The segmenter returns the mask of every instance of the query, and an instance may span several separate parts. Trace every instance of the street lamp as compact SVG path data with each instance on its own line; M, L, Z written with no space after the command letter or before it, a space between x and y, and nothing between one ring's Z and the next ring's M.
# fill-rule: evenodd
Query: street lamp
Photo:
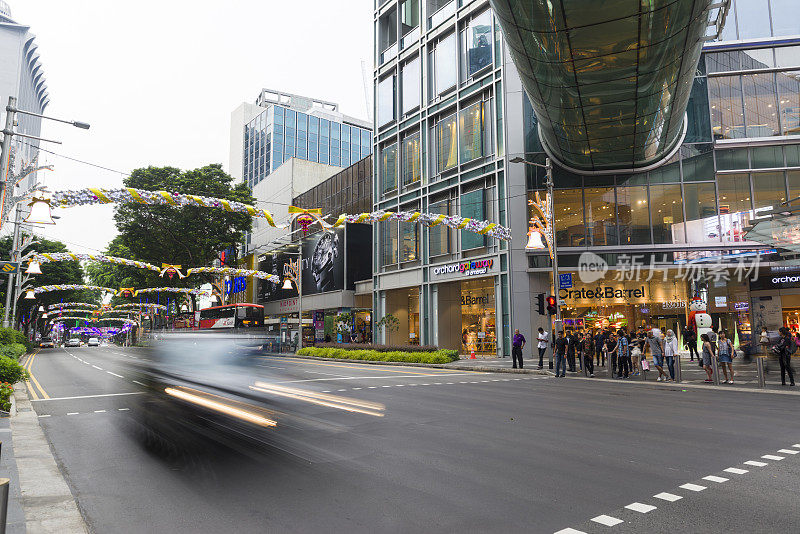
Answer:
M550 158L545 158L545 165L525 160L523 157L515 157L509 160L512 163L520 163L546 169L546 179L545 186L547 187L548 203L548 211L547 216L550 220L551 249L552 257L553 295L557 298L556 317L554 327L554 334L560 327L562 322L561 315L561 308L558 304L559 296L559 277L557 251L555 225L555 213L553 192L552 169L552 164ZM541 240L541 233L538 238Z

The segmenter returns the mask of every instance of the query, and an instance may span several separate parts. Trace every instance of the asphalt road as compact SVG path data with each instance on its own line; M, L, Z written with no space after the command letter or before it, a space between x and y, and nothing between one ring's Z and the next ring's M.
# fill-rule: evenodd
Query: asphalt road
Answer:
M618 383L544 377L263 357L258 364L262 371L291 385L386 405L385 417L345 413L332 417L331 424L340 431L307 437L317 454L295 456L279 450L257 460L237 454L216 455L191 463L170 461L147 452L129 430L138 390L127 364L145 356L141 349L83 347L41 350L31 364L33 406L87 522L95 532L373 532L799 532L800 455L777 451L800 451L797 396L689 389L666 385L659 389ZM704 480L708 476L728 479L724 481Z

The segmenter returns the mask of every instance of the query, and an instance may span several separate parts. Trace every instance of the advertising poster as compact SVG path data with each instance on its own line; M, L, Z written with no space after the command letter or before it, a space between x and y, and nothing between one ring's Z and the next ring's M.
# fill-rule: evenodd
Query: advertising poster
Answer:
M306 237L303 241L303 294L308 295L344 289L344 228L336 228L331 232L320 232Z

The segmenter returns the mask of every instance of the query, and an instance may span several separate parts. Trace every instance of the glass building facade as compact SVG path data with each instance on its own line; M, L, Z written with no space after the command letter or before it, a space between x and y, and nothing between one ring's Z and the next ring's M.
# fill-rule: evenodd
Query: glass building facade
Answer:
M296 158L339 167L347 167L370 154L372 149L372 134L370 130L354 125L336 121L301 112L292 108L271 103L265 110L245 125L244 140L243 178L251 188L264 179L284 162L290 158Z

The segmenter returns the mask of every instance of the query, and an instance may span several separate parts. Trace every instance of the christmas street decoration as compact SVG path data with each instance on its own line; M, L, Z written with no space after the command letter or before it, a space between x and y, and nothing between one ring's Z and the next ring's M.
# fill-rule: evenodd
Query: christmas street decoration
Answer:
M36 254L30 258L31 262L45 263L67 261L94 261L104 263L114 264L146 269L156 272L161 272L161 269L155 265L149 263L112 256L107 256L103 254L85 254L63 253L44 253L40 254Z
M61 302L63 303L52 304L48 306L48 310L52 310L57 308L78 307L82 307L98 309L102 306L101 305L88 303L72 302Z
M276 284L280 282L280 277L272 274L261 271L224 267L196 267L187 270L187 276L194 274L209 273L233 276L239 276L254 277L260 279L267 280Z
M53 285L37 287L33 289L33 293L37 295L42 293L55 291L76 290L96 290L114 293L116 290L112 288L91 285L77 284L67 284L65 285Z
M169 287L157 287L153 288L146 288L135 290L134 297L143 294L164 292L177 293L182 294L199 296L205 293L205 291L198 289L183 288Z

